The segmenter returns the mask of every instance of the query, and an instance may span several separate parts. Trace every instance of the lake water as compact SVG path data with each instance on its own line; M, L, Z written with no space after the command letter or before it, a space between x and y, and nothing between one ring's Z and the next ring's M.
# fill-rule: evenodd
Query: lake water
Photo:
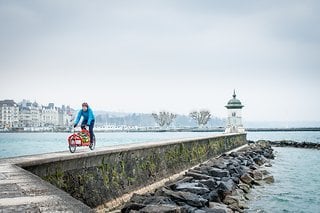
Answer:
M251 196L252 198L249 203L250 209L248 212L265 212L276 213L280 212L309 213L315 213L320 212L320 150L291 148L274 147L276 157L272 164L273 166L267 169L271 172L275 179L275 183L268 185L258 186L252 191Z
M72 133L0 133L0 158L19 156L26 155L46 153L51 152L64 151L68 151L67 137ZM113 133L95 133L97 142L96 147L110 146L136 143L153 142L174 139L217 135L222 133L198 132L155 132L147 133L143 132L139 133L115 132ZM90 149L87 147L82 147L78 149L82 149Z
M67 137L72 133L0 133L0 158L19 156L52 152L63 151L68 150ZM96 133L97 143L96 147L110 146L133 143L141 143L153 141L168 140L172 139L211 136L221 134L221 132L153 132L135 133L117 132L115 133ZM306 131L304 132L249 132L246 137L250 140L257 140L261 139L276 140L293 140L302 142L304 141L320 143L320 132L310 132ZM87 147L83 147L85 150Z
M272 213L283 212L303 212L307 213L320 212L320 150L289 148L274 148L276 153L276 158L273 162L273 166L267 169L275 176L275 183L268 185L256 187L252 192L252 200L248 203L250 208L247 212L268 212ZM70 133L0 133L0 158L52 152L68 150L67 138ZM141 143L155 141L183 138L187 138L218 135L222 133L202 132L162 132L160 133L96 133L97 143L97 147L110 146L133 143ZM320 132L307 132L249 132L246 137L250 140L257 140L261 139L274 140L292 140L302 142L309 142L320 143Z

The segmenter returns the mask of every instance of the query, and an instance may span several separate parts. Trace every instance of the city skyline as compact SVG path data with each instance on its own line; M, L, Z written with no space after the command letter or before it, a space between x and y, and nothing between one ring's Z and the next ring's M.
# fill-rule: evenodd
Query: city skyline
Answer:
M320 114L317 109L320 101L317 97L320 90L319 80L320 76L320 31L317 26L320 20L320 4L316 1L309 1L227 2L204 1L200 3L196 1L115 1L97 1L93 3L85 1L57 1L53 2L39 1L0 1L0 68L1 72L0 87L0 99L29 100L44 103L68 104L75 109L79 109L85 100L95 110L153 113L163 110L186 115L193 110L208 109L217 117L227 117L225 106L235 90L239 99L243 104L243 119L247 121L279 121L283 122L302 121L320 121Z

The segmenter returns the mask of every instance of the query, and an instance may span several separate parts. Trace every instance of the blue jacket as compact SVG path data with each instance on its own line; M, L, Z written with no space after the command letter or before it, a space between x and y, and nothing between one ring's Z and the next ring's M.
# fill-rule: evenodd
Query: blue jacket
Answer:
M95 120L95 118L92 110L89 106L87 110L88 111L84 111L81 109L78 113L76 120L75 119L75 124L78 124L81 118L82 117L83 117L83 121L87 121L87 125L89 126L91 122L91 121Z

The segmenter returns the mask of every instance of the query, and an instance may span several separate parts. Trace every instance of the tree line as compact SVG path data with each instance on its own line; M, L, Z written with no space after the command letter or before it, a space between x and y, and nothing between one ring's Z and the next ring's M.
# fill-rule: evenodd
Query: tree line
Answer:
M164 111L162 111L157 114L158 113L152 113L152 115L156 123L161 127L170 126L170 125L176 117L176 114ZM211 114L209 110L201 110L199 111L193 111L188 115L199 125L197 126L202 127L206 125L210 119L211 118Z
M96 113L96 124L101 125L117 125L138 126L145 127L158 126L164 128L171 126L178 127L202 127L206 125L209 126L221 127L225 125L225 120L214 116L207 110L202 110L198 111L193 111L186 115L177 114L166 111L161 111L157 113L150 114L144 113L121 113L105 112L101 111Z

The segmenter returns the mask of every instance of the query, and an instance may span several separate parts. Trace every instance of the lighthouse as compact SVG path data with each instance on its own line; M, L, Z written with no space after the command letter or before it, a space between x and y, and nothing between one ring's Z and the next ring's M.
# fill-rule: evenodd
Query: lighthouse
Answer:
M245 132L245 130L242 124L242 117L241 112L243 107L245 107L241 104L240 100L237 99L236 96L235 90L234 89L233 97L234 98L230 99L225 107L227 108L228 112L227 124L226 125L225 133L241 133Z

